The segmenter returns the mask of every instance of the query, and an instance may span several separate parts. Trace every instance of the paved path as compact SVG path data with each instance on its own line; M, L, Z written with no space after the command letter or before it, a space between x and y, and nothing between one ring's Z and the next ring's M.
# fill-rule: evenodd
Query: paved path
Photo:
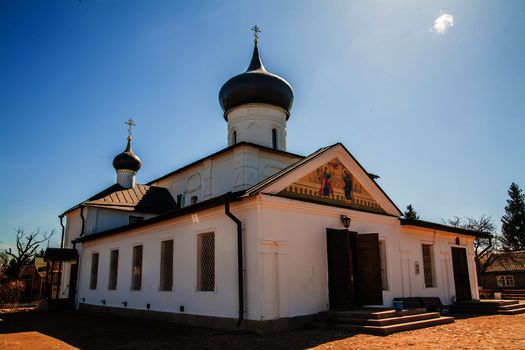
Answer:
M311 329L267 335L259 335L216 331L193 328L151 321L139 321L112 317L88 315L75 312L47 312L45 313L20 313L0 315L0 349L22 349L26 350L53 349L152 349L255 349L273 350L284 349L305 349L309 348L325 350L332 349L461 349L525 349L525 314L513 316L482 316L456 320L453 324L394 334L384 337L349 333L331 330L317 330Z

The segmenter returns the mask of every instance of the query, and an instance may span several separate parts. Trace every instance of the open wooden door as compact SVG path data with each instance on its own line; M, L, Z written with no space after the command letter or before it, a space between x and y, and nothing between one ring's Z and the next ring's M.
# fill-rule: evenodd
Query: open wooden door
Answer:
M456 301L467 301L472 299L470 285L470 281L469 276L467 259L466 252L466 248L461 248L451 247L454 277L456 296Z
M329 300L330 310L340 310L349 309L355 306L356 300L354 278L352 249L353 243L353 237L355 234L347 230L327 229L327 245L328 267Z
M378 234L374 233L372 234L359 234L355 236L355 258L357 293L357 302L361 305L383 305L382 292L381 265Z

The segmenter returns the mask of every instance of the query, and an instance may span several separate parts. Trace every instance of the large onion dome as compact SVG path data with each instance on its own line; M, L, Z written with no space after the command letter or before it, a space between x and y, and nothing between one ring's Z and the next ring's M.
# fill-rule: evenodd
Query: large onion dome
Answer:
M224 112L224 117L227 121L227 113L233 108L241 105L253 103L261 103L273 105L281 108L286 111L288 119L293 102L294 96L293 90L290 84L283 78L267 71L263 65L260 58L257 43L253 51L253 55L249 67L245 72L231 78L220 88L219 97L220 104Z
M131 136L128 136L128 139L126 149L121 153L116 156L113 161L113 167L117 170L127 170L138 171L141 167L142 163L140 158L132 151L131 146Z

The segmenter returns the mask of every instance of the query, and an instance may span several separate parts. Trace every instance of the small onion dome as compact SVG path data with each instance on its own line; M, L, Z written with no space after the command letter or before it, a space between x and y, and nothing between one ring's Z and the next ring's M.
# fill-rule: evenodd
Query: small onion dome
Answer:
M127 170L138 171L141 167L142 163L140 158L131 150L131 138L129 135L126 149L121 153L116 156L113 161L113 167L117 170Z
M257 45L255 45L252 58L247 71L231 78L221 88L219 94L219 101L224 113L224 117L227 121L227 113L234 107L246 104L255 103L264 103L280 107L286 111L288 120L294 97L293 89L290 84L284 79L267 71L262 64L259 54Z

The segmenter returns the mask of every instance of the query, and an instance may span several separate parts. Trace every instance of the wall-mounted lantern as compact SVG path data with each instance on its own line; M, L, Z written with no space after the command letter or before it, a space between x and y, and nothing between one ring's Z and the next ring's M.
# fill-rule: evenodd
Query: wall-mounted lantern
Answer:
M351 222L351 218L350 218L345 215L341 215L341 217L340 217L343 225L347 230L349 227Z

